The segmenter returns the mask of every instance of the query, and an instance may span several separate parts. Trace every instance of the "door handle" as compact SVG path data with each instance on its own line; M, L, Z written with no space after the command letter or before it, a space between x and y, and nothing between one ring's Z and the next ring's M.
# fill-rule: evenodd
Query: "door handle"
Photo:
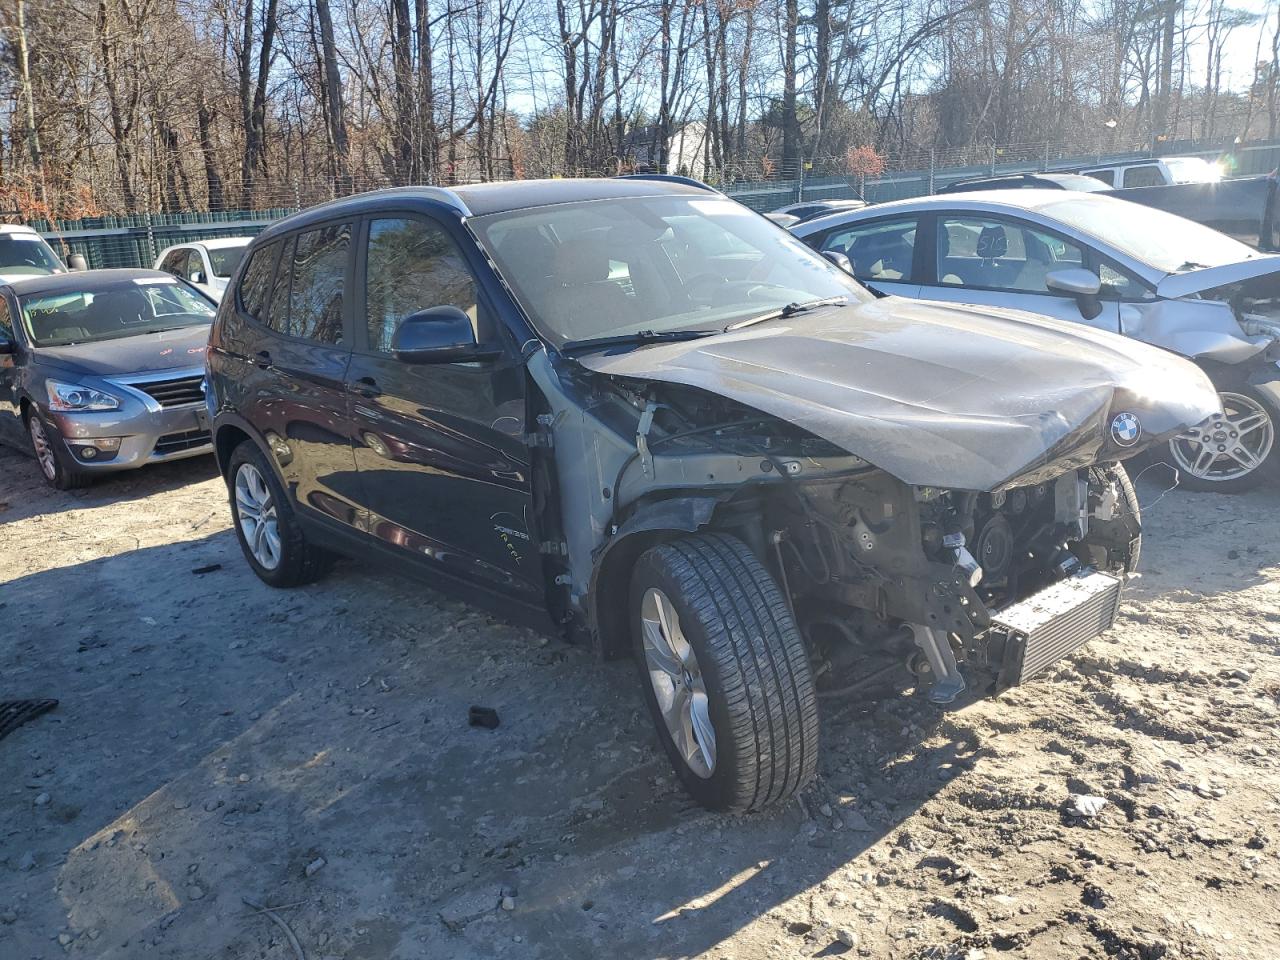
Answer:
M261 369L269 369L272 365L272 361L270 352L263 350L256 353L254 362L256 366Z
M373 377L367 376L360 378L348 385L348 390L352 393L365 398L371 399L379 397L382 393Z

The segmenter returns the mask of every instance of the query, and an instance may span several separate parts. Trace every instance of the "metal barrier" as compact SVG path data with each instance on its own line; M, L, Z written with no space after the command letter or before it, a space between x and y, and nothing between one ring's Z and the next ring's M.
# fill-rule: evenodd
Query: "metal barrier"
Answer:
M73 253L84 254L89 267L151 267L162 250L174 244L221 237L254 235L273 220L297 211L297 206L282 206L269 209L89 218L81 221L30 222L65 258ZM832 175L736 182L720 185L723 191L756 211L767 212L789 204L810 200L861 198L874 203L926 195L951 182L971 177L1026 172L1059 171L1142 158L1148 154L1133 152L1054 159L1047 154L1032 160L1029 151L1022 151L1022 160L1001 162L1002 150L993 147L989 164L941 167L931 164L925 168L889 171L874 178ZM1233 148L1190 143L1165 145L1165 153L1218 159L1226 152L1234 158L1231 176L1265 175L1280 166L1280 143L1255 144Z

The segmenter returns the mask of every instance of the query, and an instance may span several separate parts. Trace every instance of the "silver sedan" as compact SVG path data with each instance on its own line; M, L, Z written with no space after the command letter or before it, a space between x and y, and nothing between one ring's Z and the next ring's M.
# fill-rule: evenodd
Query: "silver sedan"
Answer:
M1170 214L1111 197L1067 191L1026 189L977 192L900 201L822 217L790 227L793 233L843 266L876 293L938 301L1014 308L1115 332L1168 349L1200 364L1218 387L1223 413L1171 442L1167 459L1180 470L1184 486L1232 492L1252 487L1275 469L1276 425L1280 410L1280 256L1263 254L1215 230Z

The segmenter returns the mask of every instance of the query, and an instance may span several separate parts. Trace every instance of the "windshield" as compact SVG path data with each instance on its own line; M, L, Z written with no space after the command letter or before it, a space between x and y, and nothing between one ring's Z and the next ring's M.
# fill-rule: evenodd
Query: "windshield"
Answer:
M669 196L604 200L552 205L475 218L470 224L540 332L556 344L632 334L681 330L714 330L797 303L836 297L859 302L872 297L852 277L758 214L728 199Z
M1187 183L1218 182L1221 178L1221 173L1219 167L1199 157L1168 157L1163 160L1174 183Z
M1201 224L1163 211L1122 200L1073 198L1045 204L1038 211L1096 238L1123 253L1164 273L1172 273L1239 262L1259 255L1256 250L1226 235Z
M226 279L230 277L239 263L247 246L246 243L244 246L207 249L209 259L212 272L217 277Z
M0 233L0 272L16 275L26 275L37 276L63 272L63 265L46 242L35 232L20 232L16 233Z
M20 303L28 335L37 347L101 341L211 323L215 310L206 298L175 281L146 278L22 297Z

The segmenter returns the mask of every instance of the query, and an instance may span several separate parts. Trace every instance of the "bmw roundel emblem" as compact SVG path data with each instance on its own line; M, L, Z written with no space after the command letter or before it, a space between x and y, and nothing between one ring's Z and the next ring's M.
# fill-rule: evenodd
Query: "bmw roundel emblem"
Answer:
M1112 440L1118 445L1126 447L1136 444L1142 436L1142 427L1140 421L1134 414L1126 412L1117 415L1113 418L1110 429Z

